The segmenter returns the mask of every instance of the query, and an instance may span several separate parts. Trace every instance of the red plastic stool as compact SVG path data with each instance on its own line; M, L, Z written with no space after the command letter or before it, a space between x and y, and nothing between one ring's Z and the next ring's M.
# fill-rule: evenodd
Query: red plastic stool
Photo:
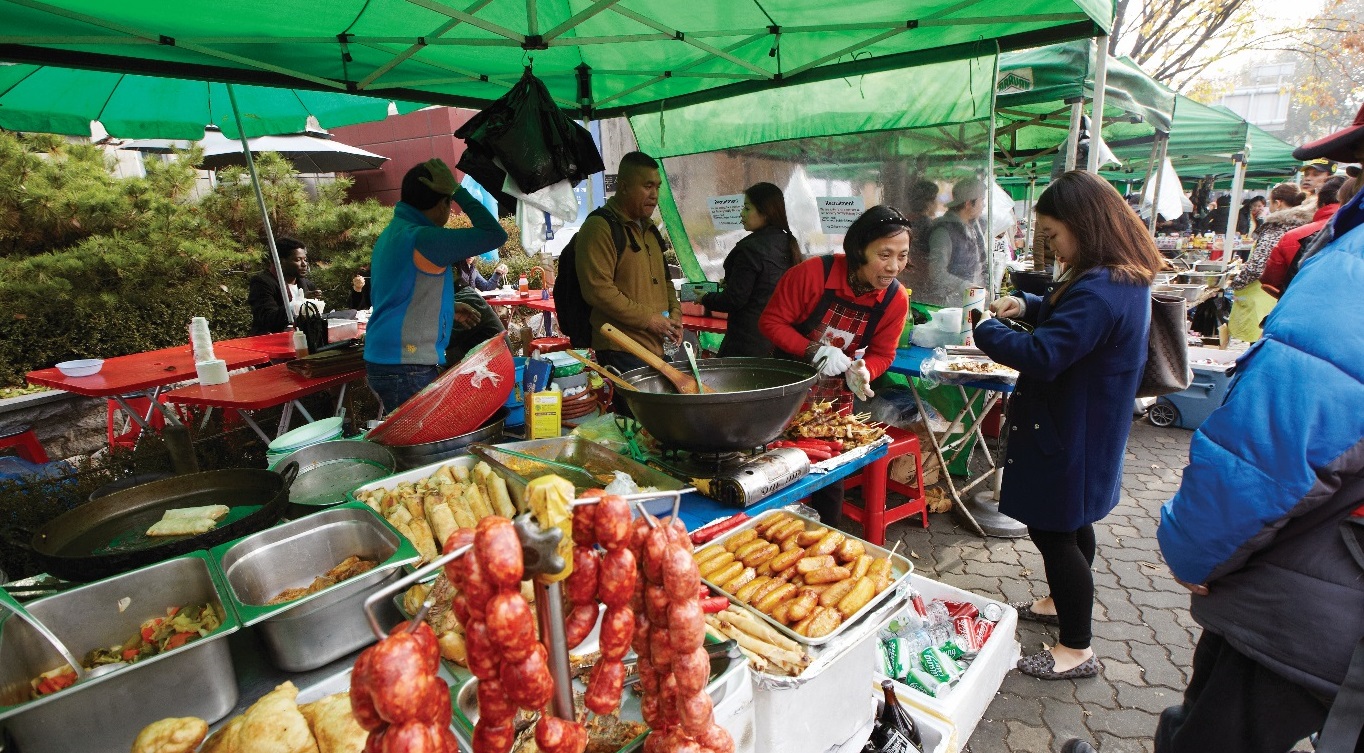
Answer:
M116 447L130 450L134 449L143 429L140 423L130 417L126 418L126 429L119 434L118 429L118 415L125 413L122 406L115 399L107 399L106 425L107 437L110 447ZM149 398L141 395L125 395L124 400L132 410L137 411L140 416L147 417L150 404ZM165 426L165 418L159 409L151 411L149 421L151 427L159 432ZM164 399L158 399L164 403Z
M843 506L843 515L862 524L864 528L864 538L873 544L882 545L885 541L885 530L891 524L917 514L921 516L923 528L928 528L925 492L922 485L922 465L918 437L911 431L890 427L886 432L892 439L887 454L882 458L869 464L858 474L849 477L845 483L845 490L862 486L862 508L846 501ZM888 474L889 465L893 459L910 454L915 458L916 485L912 486L889 480ZM898 492L908 498L907 502L890 510L886 509L887 490Z
M42 464L49 462L49 458L30 426L21 425L0 433L0 450L13 448L18 456L33 463Z

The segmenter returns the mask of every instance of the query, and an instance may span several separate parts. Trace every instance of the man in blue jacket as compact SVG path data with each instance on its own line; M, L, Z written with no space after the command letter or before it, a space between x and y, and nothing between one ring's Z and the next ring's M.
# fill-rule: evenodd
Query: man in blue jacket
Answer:
M1317 750L1354 751L1361 718L1343 713L1364 696L1364 648L1353 668L1350 659L1364 636L1364 451L1364 313L1354 304L1364 286L1364 198L1361 192L1333 218L1335 241L1303 264L1302 269L1266 321L1263 337L1240 360L1225 402L1194 434L1179 493L1164 506L1157 539L1174 576L1192 592L1191 613L1202 629L1184 702L1163 712L1155 736L1155 753L1284 753L1298 741L1324 728ZM1364 111L1354 126L1294 151L1297 159L1324 157L1350 163L1364 158ZM1062 749L1068 753L1091 751L1090 745L1073 739Z
M378 238L371 257L371 287L372 313L367 325L365 350L366 372L370 386L381 399L384 412L391 411L436 379L443 364L456 314L453 264L502 246L508 237L496 219L482 204L457 183L447 164L434 158L409 170L403 178L399 203L395 206L393 219ZM453 201L470 217L472 228L446 229Z

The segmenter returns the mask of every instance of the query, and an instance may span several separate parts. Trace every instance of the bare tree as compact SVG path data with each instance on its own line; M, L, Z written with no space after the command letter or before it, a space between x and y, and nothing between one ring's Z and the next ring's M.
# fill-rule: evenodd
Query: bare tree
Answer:
M1110 36L1110 53L1128 55L1150 75L1175 89L1183 89L1202 74L1209 65L1227 56L1250 50L1260 50L1282 45L1294 35L1292 29L1268 29L1258 22L1253 3L1243 0L1119 0L1116 7L1114 31Z
M1284 136L1291 141L1305 141L1319 137L1350 123L1364 99L1364 0L1328 0L1321 13L1309 21L1292 45L1287 48L1288 57L1295 57L1297 82L1293 89L1287 128Z

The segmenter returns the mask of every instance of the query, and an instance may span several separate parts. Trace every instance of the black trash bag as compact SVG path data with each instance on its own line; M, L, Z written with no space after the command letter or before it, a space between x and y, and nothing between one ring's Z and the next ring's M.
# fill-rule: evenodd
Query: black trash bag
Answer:
M523 193L529 194L564 180L576 184L590 175L604 170L604 164L589 132L563 113L552 99L545 85L527 69L522 78L509 92L461 126L453 135L466 141L466 150L457 167L475 178L485 188L500 189L502 184L488 168L494 158L500 159L501 166Z
M1231 301L1224 295L1218 294L1197 305L1193 310L1191 316L1193 330L1206 337L1216 337L1219 333L1220 326L1228 322L1232 307Z

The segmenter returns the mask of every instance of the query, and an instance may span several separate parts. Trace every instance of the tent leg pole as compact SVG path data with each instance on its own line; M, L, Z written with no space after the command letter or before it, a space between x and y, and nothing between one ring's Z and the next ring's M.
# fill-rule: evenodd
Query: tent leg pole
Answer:
M1234 156L1234 173L1231 200L1228 216L1228 222L1225 233L1222 259L1230 261L1234 252L1237 235L1236 231L1243 194L1247 162L1245 153L1239 153Z
M1025 199L1025 221L1026 225L1025 242L1025 247L1032 250L1035 230L1035 222L1033 214L1033 209L1035 201L1036 173L1030 171ZM1045 261L1033 250L1034 258L1033 270L1040 271L1045 268Z
M1066 146L1067 152L1065 156L1065 171L1075 170L1083 106L1083 97L1071 104L1071 117L1069 129L1069 134Z
M1155 167L1154 184L1152 190L1152 212L1148 222L1148 231L1154 236L1158 212L1161 187L1168 146L1168 136L1158 133L1156 138L1158 145Z
M1090 146L1087 158L1086 171L1097 174L1099 167L1099 146L1102 141L1102 133L1105 103L1109 36L1103 35L1093 39L1096 59L1096 72L1092 105Z
M995 180L996 118L992 115L989 120L987 149L987 172L986 245L985 285L987 302L993 300L996 294L995 276L994 272L995 262L995 238L992 226L996 184ZM997 47L993 62L993 75L990 81L997 81L999 72L999 59L1000 53ZM997 89L991 89L991 100L997 98ZM995 105L992 100L992 113Z
M278 251L259 177L256 170L253 157L243 125L232 84L225 84L242 145L244 156L254 191L260 207L269 253L269 257L276 274L285 313L289 326L293 325L294 317L290 303L288 288L279 258Z
M1160 140L1158 132L1153 139L1151 152L1148 161L1148 168L1144 178L1139 196L1138 207L1139 209L1147 206L1147 200L1151 186L1151 183L1154 172L1157 168L1157 164L1156 160L1159 152ZM1152 203L1151 208L1153 218L1157 209Z

